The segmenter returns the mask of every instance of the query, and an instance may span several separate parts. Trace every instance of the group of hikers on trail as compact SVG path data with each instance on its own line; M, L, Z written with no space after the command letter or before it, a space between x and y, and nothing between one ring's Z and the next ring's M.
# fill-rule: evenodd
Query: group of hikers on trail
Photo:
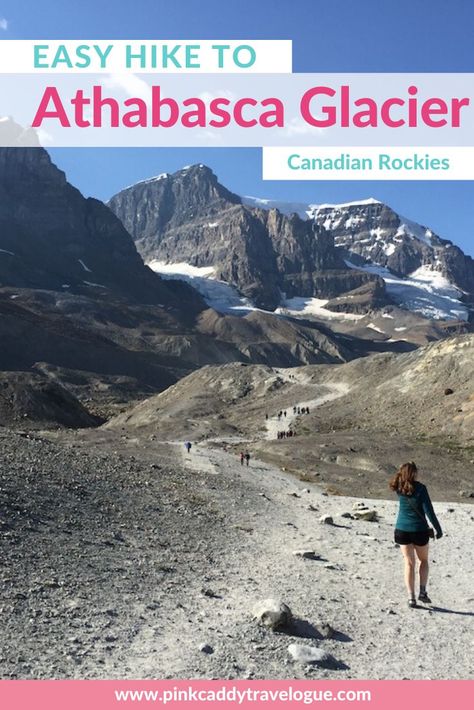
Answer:
M249 462L251 457L249 452L247 451L243 452L243 450L240 454L240 462L243 467L244 463L245 462L247 466L249 466Z
M294 405L293 408L293 414L298 415L309 414L310 410L308 406L298 406ZM280 410L277 415L278 421L282 419L287 417L287 410ZM266 421L270 418L267 412L265 416Z
M287 438L291 438L297 435L294 431L290 429L286 431L278 431L277 433L277 437L276 437L278 440Z
M309 414L310 412L310 410L308 406L301 407L299 406L294 406L293 409L293 413L298 415L303 414Z
M279 421L284 417L286 418L287 416L287 411L285 410L280 410L277 415L277 417ZM269 418L269 416L267 412L265 415L265 419L268 420Z

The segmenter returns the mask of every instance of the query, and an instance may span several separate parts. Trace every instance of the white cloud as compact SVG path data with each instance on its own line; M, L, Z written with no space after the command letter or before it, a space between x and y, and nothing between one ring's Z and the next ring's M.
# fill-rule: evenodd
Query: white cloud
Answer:
M109 88L118 88L124 91L128 96L132 98L136 97L141 98L147 102L151 100L151 86L145 81L134 74L122 73L114 73L106 77L103 84Z
M237 97L232 91L224 90L224 89L215 93L207 92L203 92L198 95L198 98L205 102L208 106L212 100L219 98L223 98L228 100L231 102L235 101Z
M39 141L40 145L44 145L53 144L54 140L52 135L48 132L41 128L37 128L39 129L34 129Z
M288 121L285 131L288 136L301 135L305 135L317 133L320 134L324 133L324 129L319 127L315 127L305 122L299 117L294 117Z
M9 24L8 20L4 18L0 18L0 30L7 31L9 26Z

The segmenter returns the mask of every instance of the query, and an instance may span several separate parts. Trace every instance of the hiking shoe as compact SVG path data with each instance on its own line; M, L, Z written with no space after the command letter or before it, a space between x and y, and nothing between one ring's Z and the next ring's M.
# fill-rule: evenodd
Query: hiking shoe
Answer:
M417 606L417 604L416 599L413 598L408 600L408 604L409 608L416 608Z
M419 601L423 602L424 603L431 604L432 602L430 598L426 592L420 592L419 596L418 597Z

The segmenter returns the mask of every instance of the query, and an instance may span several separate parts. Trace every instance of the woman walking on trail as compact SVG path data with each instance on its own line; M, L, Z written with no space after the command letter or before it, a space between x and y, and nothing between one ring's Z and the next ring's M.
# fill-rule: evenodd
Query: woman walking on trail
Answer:
M429 568L428 558L429 546L429 539L434 537L434 532L427 522L426 517L436 530L436 539L441 538L443 534L440 524L435 514L426 486L416 480L417 468L414 462L403 464L389 483L390 488L397 493L399 500L399 509L395 527L394 540L400 547L404 558L405 568L405 583L409 596L408 604L412 609L417 606L415 594L415 566L417 557L420 563L419 570L420 590L418 600L424 603L432 603L426 590Z

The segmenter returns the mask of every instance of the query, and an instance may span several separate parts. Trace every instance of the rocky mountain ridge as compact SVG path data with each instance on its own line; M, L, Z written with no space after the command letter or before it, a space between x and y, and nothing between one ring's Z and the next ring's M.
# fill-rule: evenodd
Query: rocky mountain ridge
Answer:
M4 286L39 288L80 293L111 292L114 296L154 303L173 301L169 287L145 266L122 224L104 204L97 200L83 197L80 192L68 183L63 172L52 163L47 152L40 148L5 148L0 150L0 284Z
M357 300L357 313L361 310L360 288L366 293L364 313L391 303L434 319L468 320L474 307L474 260L451 242L442 239L431 230L401 216L388 206L372 198L339 205L309 205L238 196L224 188L210 169L200 163L171 174L164 174L125 189L111 199L109 205L129 230L145 260L157 263L157 270L169 264L186 264L192 267L213 269L213 276L235 288L258 307L272 311L286 300L297 298L315 298L329 300L343 297L348 310L353 312L351 300L353 295Z
M0 354L1 370L30 372L31 378L10 377L10 401L29 402L30 384L55 399L57 390L42 385L49 380L68 391L96 416L105 418L139 399L164 389L200 366L233 362L287 367L319 363L342 363L373 352L404 351L443 336L443 330L413 318L407 326L397 327L398 311L383 312L380 318L362 315L372 307L385 309L386 289L381 276L348 267L330 232L300 217L243 205L241 199L219 184L213 173L202 165L190 167L173 176L160 176L123 192L120 199L136 221L131 227L150 226L150 241L136 242L140 249L152 249L154 228L162 229L161 258L194 260L199 264L214 263L208 271L225 280L207 279L207 284L231 290L231 282L249 296L249 308L221 310L210 307L196 289L176 278L163 279L144 264L130 235L110 209L98 201L84 198L68 181L42 148L23 148L20 134L18 147L0 150L0 334L3 344ZM284 307L276 314L252 306L250 298L271 307L286 294L313 294L317 288L329 299L322 319ZM55 417L57 410L51 405L48 416ZM35 408L43 418L43 403ZM338 327L333 329L331 319L335 317ZM346 310L355 314L347 321ZM58 415L57 424L68 420Z
M369 200L365 202L338 206L324 205L315 208L309 213L315 222L331 232L334 237L335 245L343 249L348 259L360 267L367 263L387 267L395 276L406 277L419 273L423 269L427 274L430 270L443 277L464 295L466 303L472 304L474 289L474 260L450 241L441 238L431 230L400 215L388 206L375 200Z
M20 132L18 148L0 149L0 339L0 370L28 373L29 377L9 377L9 404L33 401L25 411L32 426L37 411L38 421L44 421L44 398L55 399L59 390L42 385L49 381L71 393L97 416L106 417L131 402L165 388L193 370L207 364L241 361L277 364L288 366L318 362L341 362L371 351L371 343L357 337L343 338L318 324L252 310L242 317L217 313L206 305L197 290L179 280L164 280L144 264L128 232L110 209L97 200L86 199L68 181L42 148L22 148ZM242 209L236 197L210 180L198 182L193 210L212 201L220 210L223 204L229 211ZM48 412L59 426L71 420L59 414L52 400ZM272 223L279 217L262 211L262 222ZM30 398L31 386L41 390L41 399ZM250 236L241 242L248 251L254 247ZM235 218L255 220L244 211ZM15 422L21 421L21 412L12 415ZM176 201L183 201L176 184ZM190 214L182 215L185 225ZM8 420L6 412L0 422Z
M185 262L195 267L213 267L216 277L236 288L259 308L273 310L279 306L283 297L304 296L310 297L317 293L322 298L331 298L371 282L379 281L379 276L348 268L339 251L335 249L332 235L318 225L295 214L287 216L274 209L270 211L243 205L241 199L224 188L210 169L201 164L188 167L171 175L166 174L135 184L112 197L108 204L129 231L145 261L161 261L167 263Z

